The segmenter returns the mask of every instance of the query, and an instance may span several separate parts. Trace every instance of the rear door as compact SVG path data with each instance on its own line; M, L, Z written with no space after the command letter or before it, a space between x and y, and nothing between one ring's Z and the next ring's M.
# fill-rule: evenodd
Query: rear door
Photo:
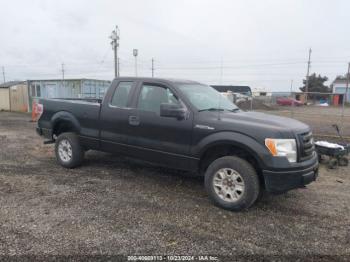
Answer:
M113 87L112 85L111 96L109 101L104 102L102 106L100 117L101 135L100 133L101 141L101 149L105 151L115 152L119 152L127 154L129 150L127 146L129 143L129 116L135 114L136 109L131 107L131 101L136 87L137 81L120 81Z

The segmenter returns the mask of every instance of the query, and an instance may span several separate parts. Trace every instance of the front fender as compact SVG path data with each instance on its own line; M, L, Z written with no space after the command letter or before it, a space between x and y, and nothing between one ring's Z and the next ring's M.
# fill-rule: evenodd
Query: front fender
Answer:
M201 158L208 148L220 145L229 145L236 146L245 150L251 154L256 160L260 166L260 167L264 168L267 162L271 161L271 155L266 148L266 147L252 138L243 134L234 132L218 132L207 136L194 146L192 148L192 154L199 158Z

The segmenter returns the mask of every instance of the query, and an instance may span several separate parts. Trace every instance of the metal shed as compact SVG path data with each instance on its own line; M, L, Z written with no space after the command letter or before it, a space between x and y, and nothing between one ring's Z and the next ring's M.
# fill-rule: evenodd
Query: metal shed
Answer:
M111 81L92 79L50 79L48 80L28 80L27 84L29 92L29 106L28 110L31 111L33 101L36 101L40 98L103 98L107 88L111 85Z
M15 111L19 111L26 112L28 107L28 95L27 88L26 84L22 81L9 81L11 82L6 82L0 85L0 110Z
M18 84L10 87L10 111L21 112L28 112L28 102L29 104L28 97L28 91L27 86L25 82L23 82Z
M5 110L7 111L10 110L10 105L9 92L9 88L0 86L0 111Z

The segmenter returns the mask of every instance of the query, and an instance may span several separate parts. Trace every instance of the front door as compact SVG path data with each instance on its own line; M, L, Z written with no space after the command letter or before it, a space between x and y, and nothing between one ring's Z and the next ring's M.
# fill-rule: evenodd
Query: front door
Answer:
M185 119L179 119L168 117L160 117L160 107L162 103L172 103L186 107L177 97L171 87L154 82L144 82L139 84L137 91L138 95L133 104L134 109L129 116L129 145L134 147L137 157L156 162L172 167L183 169L192 169L197 160L189 156L192 133L192 124L193 114L189 112Z

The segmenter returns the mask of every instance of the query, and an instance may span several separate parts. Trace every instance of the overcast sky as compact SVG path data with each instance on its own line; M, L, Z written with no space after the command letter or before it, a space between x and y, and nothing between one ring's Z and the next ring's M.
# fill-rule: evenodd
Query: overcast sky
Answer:
M173 77L197 80L209 84L220 84L249 85L254 88L263 88L276 91L290 91L291 80L294 80L294 90L301 86L301 82L306 73L308 49L312 47L312 64L311 71L328 76L332 81L336 75L347 73L347 63L350 59L350 0L247 0L241 1L225 0L158 0L137 1L77 0L44 1L36 0L0 0L0 66L5 66L6 80L45 79L62 77L61 66L64 62L66 78L86 77L111 80L114 74L113 67L113 54L109 37L116 24L120 29L120 47L121 75L134 75L134 59L132 55L133 48L139 49L138 64L138 76L151 76L151 58L155 59L155 77Z

